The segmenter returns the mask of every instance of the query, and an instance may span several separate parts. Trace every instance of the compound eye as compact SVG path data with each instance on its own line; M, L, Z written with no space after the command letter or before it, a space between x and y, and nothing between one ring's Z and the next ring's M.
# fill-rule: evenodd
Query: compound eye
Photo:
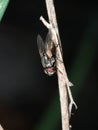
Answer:
M55 58L53 56L51 59L52 62L55 62Z
M48 60L47 55L44 56L45 60Z
M44 63L47 68L47 65L49 61L49 60L46 54L44 56Z

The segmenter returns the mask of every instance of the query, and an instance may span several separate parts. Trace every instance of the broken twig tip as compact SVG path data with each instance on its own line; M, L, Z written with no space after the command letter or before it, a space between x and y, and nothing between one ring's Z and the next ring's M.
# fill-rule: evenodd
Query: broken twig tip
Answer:
M50 28L50 24L42 17L44 16L40 16L40 19L43 24L49 29Z
M41 20L42 22L43 16L42 17L41 15L39 20Z

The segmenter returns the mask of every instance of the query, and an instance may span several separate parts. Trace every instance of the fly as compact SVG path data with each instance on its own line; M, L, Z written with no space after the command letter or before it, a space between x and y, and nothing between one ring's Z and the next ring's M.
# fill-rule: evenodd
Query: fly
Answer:
M45 42L43 40L41 36L39 34L37 37L37 43L40 56L42 65L44 69L45 74L49 75L49 76L53 75L56 71L56 53L55 55L56 51L55 46L53 41L51 39L51 34L49 31L48 34L47 34Z

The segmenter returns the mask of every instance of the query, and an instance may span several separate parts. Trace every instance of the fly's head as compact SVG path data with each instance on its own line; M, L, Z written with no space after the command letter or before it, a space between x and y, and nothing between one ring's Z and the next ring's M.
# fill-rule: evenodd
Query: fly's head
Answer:
M54 48L52 46L52 42L47 42L46 40L44 44L43 40L40 35L38 35L37 40L38 48L41 59L41 62L44 69L45 74L49 75L49 76L53 75L56 71L56 68L55 61L56 63L55 58L55 53L53 51Z

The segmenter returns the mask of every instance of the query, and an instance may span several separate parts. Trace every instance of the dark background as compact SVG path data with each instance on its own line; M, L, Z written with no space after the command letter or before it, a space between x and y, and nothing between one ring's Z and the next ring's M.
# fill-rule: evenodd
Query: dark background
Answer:
M0 124L3 126L4 130L47 130L51 127L51 130L61 130L61 126L60 113L58 93L57 80L56 75L49 77L44 74L43 69L40 62L36 40L37 34L40 33L44 39L46 37L47 30L39 20L39 16L43 15L43 17L47 19L47 14L44 0L35 0L37 1L29 0L10 0L10 2L0 25ZM98 102L97 85L98 87L97 78L97 67L98 27L98 3L92 0L83 2L83 1L76 2L76 1L55 0L56 11L62 44L64 60L69 77L69 78L75 85L72 89L75 100L78 106L78 110L73 110L74 114L71 119L71 123L73 127L72 130L93 130L97 130L98 128L97 117L98 119Z

